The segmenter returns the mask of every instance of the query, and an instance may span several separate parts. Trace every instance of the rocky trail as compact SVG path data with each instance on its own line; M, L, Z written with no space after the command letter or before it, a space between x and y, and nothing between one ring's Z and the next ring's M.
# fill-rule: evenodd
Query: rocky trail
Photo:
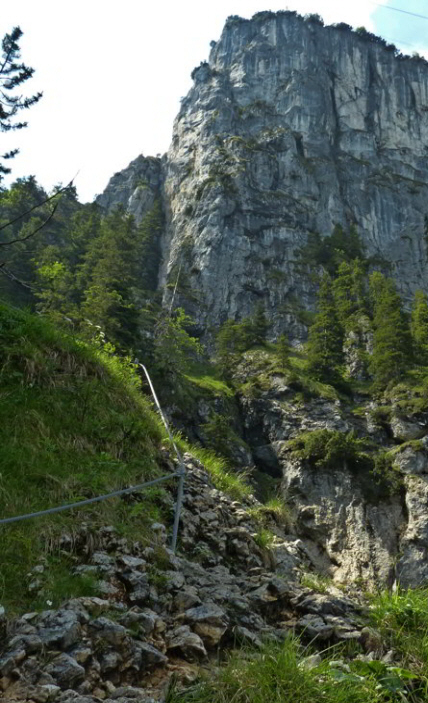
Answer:
M299 585L301 573L308 570L310 563L303 544L295 535L285 535L281 526L272 524L276 539L268 550L257 545L258 526L247 512L258 503L252 497L243 505L215 489L208 475L199 463L187 455L186 466L188 472L180 538L181 544L176 557L165 545L166 531L162 524L153 524L154 546L144 547L137 542L130 545L108 526L94 533L83 524L73 537L63 535L62 548L74 551L75 572L95 574L98 580L100 596L74 598L62 604L59 609L27 613L12 621L1 612L2 650L0 661L0 686L2 700L41 703L95 703L101 700L118 702L164 700L171 680L185 686L196 679L199 669L218 659L219 652L243 644L257 648L266 637L281 641L290 631L302 634L304 640L325 644L357 639L369 652L374 643L366 624L365 607L333 585L322 594ZM32 588L37 588L37 576L45 569L42 561L33 571Z

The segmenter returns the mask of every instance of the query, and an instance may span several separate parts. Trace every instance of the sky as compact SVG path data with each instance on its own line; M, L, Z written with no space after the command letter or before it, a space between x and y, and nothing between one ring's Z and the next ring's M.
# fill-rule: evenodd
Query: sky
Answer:
M203 60L208 58L210 41L219 39L227 15L250 17L257 11L288 9L304 13L319 13L327 24L343 21L355 27L362 26L392 41L406 53L428 51L428 21L389 9L393 7L428 16L428 0L359 0L351 3L338 0L218 0L210 3L199 0L124 0L109 3L105 0L74 0L66 3L55 0L15 0L2 6L0 19L0 37L18 24L25 34L20 42L22 61L36 69L34 76L26 85L30 94L42 89L44 97L24 115L30 126L20 132L1 134L1 153L17 146L21 152L10 164L13 168L12 179L33 175L47 191L58 183L68 183L73 177L81 202L90 201L105 188L110 177L141 153L148 155L162 154L168 149L172 135L173 122L180 105L180 99L191 88L190 72Z

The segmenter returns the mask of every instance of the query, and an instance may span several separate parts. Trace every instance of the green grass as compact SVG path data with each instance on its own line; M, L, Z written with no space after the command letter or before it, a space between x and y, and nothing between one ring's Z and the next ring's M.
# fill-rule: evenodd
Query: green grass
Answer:
M274 521L286 528L290 528L292 521L291 514L289 509L282 498L278 497L273 497L255 507L248 510L249 515L257 522L266 527Z
M345 661L345 649L333 648L325 653L322 662L313 668L305 667L304 658L312 652L302 649L297 639L288 637L283 645L265 644L260 652L241 650L233 653L226 665L219 668L211 678L206 677L189 689L182 691L171 689L167 697L167 703L359 703L384 703L401 702L414 703L426 701L427 689L425 680L407 670L389 666L381 662ZM343 664L337 664L338 660L342 660Z
M192 384L212 395L219 397L232 398L234 397L234 392L223 379L220 378L217 370L212 364L199 362L194 362L185 378Z
M206 470L210 475L214 485L218 489L224 492L236 500L243 501L251 495L253 490L247 481L245 475L236 473L231 470L226 460L218 456L214 451L194 445L190 445L188 441L180 437L176 438L180 450L184 452L188 452L201 462Z
M0 305L0 440L2 449L0 459L0 517L8 517L76 501L101 494L161 475L158 463L159 447L164 434L150 405L139 389L139 380L131 365L59 332L41 318ZM54 557L59 554L58 539L63 531L73 535L84 520L94 529L101 524L114 524L125 536L139 538L148 536L148 528L153 518L159 519L164 503L158 494L141 492L141 502L130 506L121 499L114 499L81 509L0 527L1 550L0 563L0 601L12 610L31 606L35 597L27 592L28 573L43 555ZM45 584L48 593L53 584ZM56 569L51 569L53 583ZM145 510L137 510L140 503Z
M411 667L428 677L428 587L411 590L398 589L396 592L384 591L372 598L371 607L371 618L373 626L379 631L387 648L392 648L398 652L407 666Z
M333 581L330 577L321 575L316 573L306 573L302 575L300 582L302 586L309 588L318 593L323 594L328 592L329 587L333 585Z

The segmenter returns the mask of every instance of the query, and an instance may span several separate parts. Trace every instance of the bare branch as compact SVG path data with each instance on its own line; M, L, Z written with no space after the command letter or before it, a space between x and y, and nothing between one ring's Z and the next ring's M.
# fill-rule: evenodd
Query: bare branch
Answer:
M10 226L35 210L41 207L51 201L64 192L73 185L75 176L67 185L57 191L57 192L50 196L40 203L35 205L28 210L18 216L4 225L0 226L0 231ZM0 242L0 246L5 246L14 243L18 241L24 241L19 239L15 239L7 242Z
M7 268L6 267L6 262L1 262L0 265L0 273L7 277L9 279L16 283L17 283L26 289L33 291L34 287L18 278Z
M46 225L53 217L59 205L59 202L57 202L52 209L48 217L33 231L27 235L21 238L17 238L13 240L9 240L8 242L0 242L0 246L7 246L15 243L22 242L26 241L32 237Z

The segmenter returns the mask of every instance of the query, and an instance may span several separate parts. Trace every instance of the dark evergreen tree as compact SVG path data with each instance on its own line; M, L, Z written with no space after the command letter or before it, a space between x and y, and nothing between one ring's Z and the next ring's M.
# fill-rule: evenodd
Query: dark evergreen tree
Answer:
M374 380L374 387L378 389L385 388L388 384L399 381L408 368L412 357L412 346L408 320L402 309L401 300L392 279L385 278L380 272L374 272L370 278L370 289L374 315L373 320L374 329L373 352L370 361L369 368Z
M134 219L118 209L101 222L99 236L90 243L78 277L79 284L84 291L81 311L84 318L90 321L92 326L99 326L104 332L108 340L123 350L136 349L139 345L139 314L134 295L134 288L137 282L138 264L138 240Z
M19 130L26 127L28 123L14 120L18 113L36 104L42 96L41 92L25 98L15 92L34 75L34 69L25 65L20 60L20 51L19 42L23 33L19 27L14 27L10 33L5 34L2 41L2 56L0 60L0 132L7 132L13 130ZM0 155L0 184L5 174L11 171L8 162L19 152L18 148Z
M281 334L277 341L276 346L276 351L279 363L282 370L286 370L289 366L290 346L289 342L285 334Z
M264 304L260 301L256 306L254 314L251 320L251 328L250 335L252 338L251 343L257 345L261 344L262 346L266 341L266 336L269 325L265 312Z
M321 281L318 296L318 311L309 332L308 347L308 369L312 376L321 380L332 381L338 378L338 367L344 362L343 351L343 329L338 318L332 288L332 282L329 275L325 274Z
M348 263L344 261L339 265L336 278L333 282L333 293L335 301L338 318L343 327L348 330L355 325L356 318L367 311L365 290L366 268L360 259L356 259Z
M415 293L412 311L411 322L411 331L414 348L415 358L417 362L423 365L428 365L428 303L426 294L422 291L418 289Z

